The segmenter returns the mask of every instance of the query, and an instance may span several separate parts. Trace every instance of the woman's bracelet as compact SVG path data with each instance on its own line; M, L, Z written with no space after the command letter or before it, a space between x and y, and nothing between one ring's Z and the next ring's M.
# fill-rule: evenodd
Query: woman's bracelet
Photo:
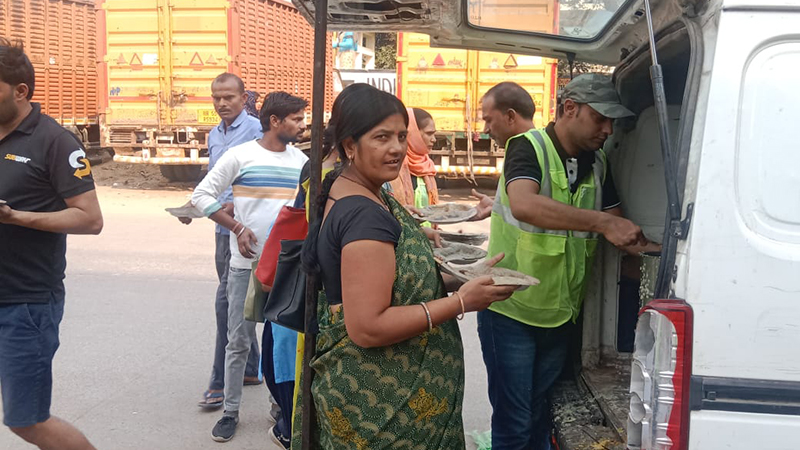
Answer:
M432 321L429 309L425 302L420 303L424 310L426 315L428 328L428 332L431 332L433 327Z
M463 300L460 294L456 291L455 290L454 295L458 298L461 308L461 313L457 318L458 320L462 320L465 316L465 305Z
M236 233L237 227L241 225L243 226L244 225L239 222L236 222L236 223L232 229L231 230L235 235Z
M237 235L237 238L241 236L246 229L246 228L242 223L242 226L240 230L236 235Z

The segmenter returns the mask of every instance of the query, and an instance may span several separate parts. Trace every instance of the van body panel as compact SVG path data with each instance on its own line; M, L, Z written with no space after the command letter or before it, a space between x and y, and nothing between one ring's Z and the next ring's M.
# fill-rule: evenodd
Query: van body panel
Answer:
M751 414L721 411L702 411L693 413L690 428L689 449L714 450L747 449L770 450L795 450L800 436L800 416L794 416L763 414Z
M797 145L795 130L800 111L800 93L786 77L800 69L800 38L796 33L800 13L753 11L726 11L721 13L719 33L710 79L702 146L691 151L701 153L690 239L679 272L686 271L685 297L695 311L693 375L772 380L800 381L800 358L795 345L800 339L800 198L797 194L797 168L787 162L795 157L783 152ZM749 33L740 33L745 26Z

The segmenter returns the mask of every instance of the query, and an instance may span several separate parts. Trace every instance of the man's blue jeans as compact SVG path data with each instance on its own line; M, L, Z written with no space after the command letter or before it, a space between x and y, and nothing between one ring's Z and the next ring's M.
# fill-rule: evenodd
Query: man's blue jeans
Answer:
M571 323L550 329L531 326L497 313L487 310L478 313L478 330L488 375L489 397L493 409L492 420L492 450L550 450L551 419L547 399L548 391L558 377L564 365L569 345Z
M215 345L214 360L208 390L223 390L224 386L225 362L225 349L228 343L228 307L227 284L229 269L230 252L229 235L216 232L215 241L215 263L219 282L215 302L215 312L217 331ZM258 342L254 341L251 345L245 373L245 377L258 377L260 360Z

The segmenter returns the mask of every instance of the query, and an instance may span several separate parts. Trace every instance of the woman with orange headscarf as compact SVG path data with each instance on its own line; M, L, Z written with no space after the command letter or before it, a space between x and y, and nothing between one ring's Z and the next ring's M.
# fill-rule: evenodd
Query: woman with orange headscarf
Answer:
M392 195L403 205L419 208L439 203L438 188L435 180L436 170L434 162L430 158L429 153L436 141L435 135L436 131L435 123L432 117L427 111L417 108L407 108L409 117L407 142L408 146L407 154L398 178L391 182Z

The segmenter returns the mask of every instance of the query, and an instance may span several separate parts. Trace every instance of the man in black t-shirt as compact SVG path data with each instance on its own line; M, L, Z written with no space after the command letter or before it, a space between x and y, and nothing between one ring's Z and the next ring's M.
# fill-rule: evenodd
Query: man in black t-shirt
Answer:
M66 422L50 415L52 384L52 359L59 345L58 330L63 314L65 292L63 282L66 264L66 234L98 234L104 225L88 160L80 142L51 118L41 113L41 105L30 102L34 89L34 69L20 46L0 37L0 328L0 375L5 425L22 438L40 448L87 450L94 448L81 432Z

